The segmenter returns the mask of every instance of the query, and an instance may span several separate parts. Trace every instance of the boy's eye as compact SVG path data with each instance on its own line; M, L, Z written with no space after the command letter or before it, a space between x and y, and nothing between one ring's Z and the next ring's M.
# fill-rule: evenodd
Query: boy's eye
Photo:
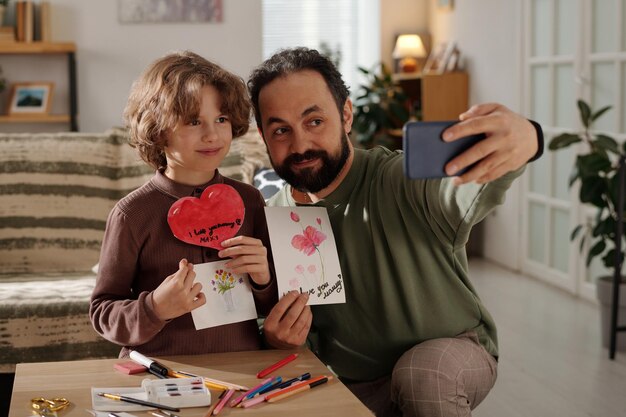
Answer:
M217 122L220 123L224 123L228 122L228 117L224 116L220 116L219 118L218 116Z
M188 125L195 126L200 125L200 123L201 123L199 119L193 119L188 122Z

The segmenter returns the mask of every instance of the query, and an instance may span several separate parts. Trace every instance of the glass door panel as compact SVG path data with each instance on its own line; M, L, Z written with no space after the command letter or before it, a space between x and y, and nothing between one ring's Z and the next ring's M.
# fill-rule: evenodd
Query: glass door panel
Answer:
M615 15L619 0L592 0L592 53L613 52L618 51L617 34L617 19Z
M593 108L598 109L607 105L612 105L614 108L610 111L606 112L603 116L594 123L594 129L609 132L616 131L616 114L615 106L616 102L615 97L616 80L615 73L615 65L610 62L597 62L592 64L591 77L591 104Z

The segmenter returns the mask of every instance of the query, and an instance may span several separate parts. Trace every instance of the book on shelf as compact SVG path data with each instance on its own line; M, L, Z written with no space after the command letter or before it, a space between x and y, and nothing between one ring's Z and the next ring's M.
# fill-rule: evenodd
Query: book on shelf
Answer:
M19 42L29 42L38 41L51 42L50 7L50 1L44 0L35 3L31 0L20 0L15 2L15 22L16 26L15 33L15 40Z
M16 35L16 40L19 42L23 42L25 39L25 1L15 1L15 13Z
M24 2L25 3L24 24L24 42L34 42L34 7L32 1L29 0Z
M50 1L42 1L39 3L38 14L38 22L37 20L38 35L37 39L43 42L51 42L50 5Z
M15 42L15 29L14 27L4 26L0 26L0 43L13 42Z

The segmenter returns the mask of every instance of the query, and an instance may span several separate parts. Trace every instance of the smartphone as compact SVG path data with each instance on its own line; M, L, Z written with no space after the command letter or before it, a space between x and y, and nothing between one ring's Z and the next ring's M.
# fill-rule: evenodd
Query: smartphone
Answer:
M409 122L404 125L403 130L404 170L405 176L411 179L443 178L448 176L444 169L445 165L455 157L485 138L484 134L473 135L461 138L452 142L445 142L442 138L443 131L459 121L434 121L432 122ZM461 175L473 166L469 166L454 174Z

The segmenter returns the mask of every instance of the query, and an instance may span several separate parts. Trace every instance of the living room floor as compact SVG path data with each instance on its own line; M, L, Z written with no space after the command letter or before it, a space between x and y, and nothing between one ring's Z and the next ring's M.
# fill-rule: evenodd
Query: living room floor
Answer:
M626 352L618 352L614 361L608 360L608 350L601 346L599 309L594 305L534 279L512 272L480 258L471 258L470 263L470 276L481 298L494 318L498 329L500 352L498 378L495 387L485 400L473 413L473 417L527 417L560 416L577 417L588 416L609 417L626 416Z

